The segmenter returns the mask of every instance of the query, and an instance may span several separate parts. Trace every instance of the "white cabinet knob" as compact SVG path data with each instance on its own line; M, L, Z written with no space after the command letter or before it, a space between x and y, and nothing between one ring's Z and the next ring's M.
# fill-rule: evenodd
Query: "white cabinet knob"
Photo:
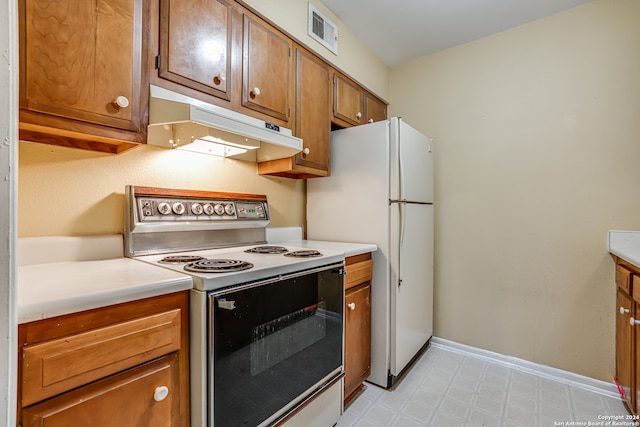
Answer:
M256 97L260 95L261 92L259 88L258 87L254 87L252 91L250 92L253 93L255 97L256 95Z
M640 324L640 320L637 320L632 317L630 319L630 325L633 326Z
M368 123L373 123L374 121L371 117L368 121Z
M304 148L302 152L304 153L302 154L308 155L310 153L310 149L308 148Z
M356 114L356 118L360 119L362 117L362 113L361 112L357 112Z
M122 108L127 108L129 105L129 100L124 96L118 96L113 102L117 107Z
M154 394L154 400L158 402L162 401L168 396L169 392L169 391L168 387L164 386L160 386L155 389Z
M625 314L630 312L630 310L628 309L623 308L625 307L620 307L619 310L620 314Z
M356 306L357 305L353 302L348 304L347 303L348 308L353 311L354 309L355 311Z

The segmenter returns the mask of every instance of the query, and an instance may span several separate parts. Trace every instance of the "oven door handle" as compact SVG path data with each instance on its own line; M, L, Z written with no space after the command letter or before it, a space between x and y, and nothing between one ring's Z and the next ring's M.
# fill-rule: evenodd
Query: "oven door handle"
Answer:
M227 310L232 310L236 309L235 301L231 300L219 299L221 300L217 300L217 304L219 308Z

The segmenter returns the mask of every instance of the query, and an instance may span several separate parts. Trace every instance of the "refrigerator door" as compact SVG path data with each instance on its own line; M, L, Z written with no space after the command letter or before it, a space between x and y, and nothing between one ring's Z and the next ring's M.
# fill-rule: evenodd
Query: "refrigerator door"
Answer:
M430 204L402 203L392 203L390 207L391 230L391 272L390 295L391 302L390 317L390 375L397 376L433 335L433 233L434 206Z
M433 163L432 140L407 124L400 118L390 118L390 159L391 177L390 199L429 203L433 203Z

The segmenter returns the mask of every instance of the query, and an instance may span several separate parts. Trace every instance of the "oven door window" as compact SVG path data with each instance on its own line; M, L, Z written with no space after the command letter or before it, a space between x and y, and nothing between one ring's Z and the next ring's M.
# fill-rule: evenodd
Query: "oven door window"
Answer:
M339 267L261 285L242 288L229 293L212 294L210 304L213 314L212 326L213 346L213 411L215 427L228 426L257 426L277 414L282 413L291 402L308 393L332 375L342 364L343 322L343 278Z

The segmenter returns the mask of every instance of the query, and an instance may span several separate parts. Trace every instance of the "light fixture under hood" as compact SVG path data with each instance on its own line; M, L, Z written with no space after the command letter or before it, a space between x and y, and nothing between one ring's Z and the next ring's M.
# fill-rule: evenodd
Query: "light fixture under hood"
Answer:
M291 130L233 111L197 100L157 86L150 85L150 102L149 109L148 144L249 161L260 162L291 157L302 151L302 139L293 136Z

